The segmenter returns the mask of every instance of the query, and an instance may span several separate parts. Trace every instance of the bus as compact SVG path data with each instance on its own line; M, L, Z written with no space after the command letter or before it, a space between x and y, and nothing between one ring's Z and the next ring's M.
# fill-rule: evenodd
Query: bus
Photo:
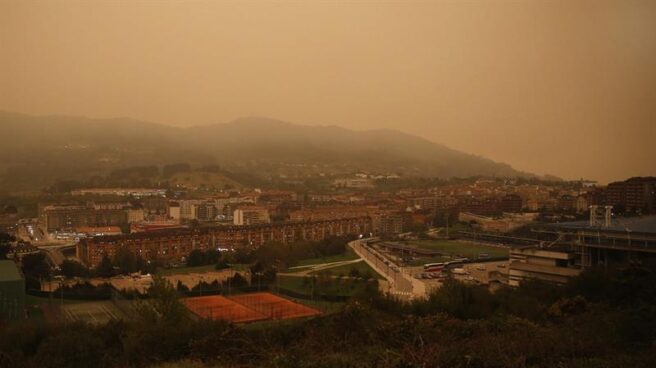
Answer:
M424 272L440 272L444 269L445 265L444 263L430 263L424 265Z
M448 269L460 268L464 266L464 262L457 260L453 260L455 261L452 261L445 263L444 267Z

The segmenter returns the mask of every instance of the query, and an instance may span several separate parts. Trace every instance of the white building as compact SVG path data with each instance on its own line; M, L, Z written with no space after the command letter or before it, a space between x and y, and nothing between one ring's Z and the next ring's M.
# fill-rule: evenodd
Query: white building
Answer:
M233 223L236 225L251 225L256 224L271 223L270 218L268 210L266 208L251 206L246 207L242 207L235 210L233 216Z
M196 219L196 207L204 202L204 200L179 200L180 210L180 219L187 220L191 220Z
M168 214L169 218L176 220L180 220L181 216L181 208L179 204L177 203L170 203L168 210L169 212Z
M126 210L127 214L127 219L128 223L132 223L142 221L145 219L145 214L144 209L139 207L134 207L136 208L129 208Z
M510 253L509 282L509 286L517 286L523 281L529 279L537 279L556 283L565 284L572 277L579 275L581 271L575 265L575 254L572 252L561 247L546 248L542 248L531 246L521 247L513 248Z

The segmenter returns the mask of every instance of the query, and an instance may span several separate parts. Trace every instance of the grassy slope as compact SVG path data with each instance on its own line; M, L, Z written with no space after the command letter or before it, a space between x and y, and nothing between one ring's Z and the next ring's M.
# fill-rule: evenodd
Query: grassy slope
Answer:
M327 263L343 261L358 259L359 258L351 248L347 248L346 252L342 253L342 254L325 257L313 258L301 260L298 262L297 266L309 265Z
M323 291L317 287L314 292L323 293L330 295L343 295L350 296L355 294L361 290L366 286L366 280L346 279L339 280L335 278L329 288ZM311 295L312 291L312 287L309 280L309 276L305 277L283 276L278 276L278 287L294 291L301 294ZM308 281L304 281L305 278Z
M379 274L371 267L365 262L361 261L356 263L343 265L325 269L320 271L313 272L313 274L317 274L323 272L330 272L331 274L336 276L342 274L340 275L348 276L352 269L355 269L359 271L360 275L364 275L368 273L372 277L379 279L384 279L384 277Z

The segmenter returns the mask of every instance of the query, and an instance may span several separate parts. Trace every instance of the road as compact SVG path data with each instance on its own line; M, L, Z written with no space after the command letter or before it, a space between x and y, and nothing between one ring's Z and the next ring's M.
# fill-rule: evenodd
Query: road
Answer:
M427 292L425 284L419 280L415 279L410 275L406 274L402 268L395 264L382 254L366 244L365 240L356 240L349 243L349 245L367 264L373 268L386 279L388 290L386 290L389 294L394 295L402 299L425 298Z
M60 266L67 257L61 252L66 249L74 248L76 244L61 244L59 245L44 245L38 246L38 249L45 252L47 256L51 263L55 266Z

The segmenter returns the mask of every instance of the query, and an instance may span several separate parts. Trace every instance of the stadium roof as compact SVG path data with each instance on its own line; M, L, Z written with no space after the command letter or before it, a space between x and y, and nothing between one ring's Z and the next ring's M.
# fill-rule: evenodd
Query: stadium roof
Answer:
M553 224L551 225L562 229L583 230L595 230L621 232L630 232L650 234L656 234L656 216L642 216L640 217L613 218L609 227L599 226L590 226L589 222L587 221L564 222L564 223Z
M11 281L21 280L22 278L17 266L14 261L10 260L0 260L0 282Z

